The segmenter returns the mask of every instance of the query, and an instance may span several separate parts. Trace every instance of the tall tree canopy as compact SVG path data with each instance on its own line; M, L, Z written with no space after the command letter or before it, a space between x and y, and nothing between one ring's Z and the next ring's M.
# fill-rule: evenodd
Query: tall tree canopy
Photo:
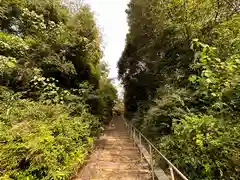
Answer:
M239 37L239 11L240 13L239 1L235 0L231 1L219 0L176 0L172 1L151 0L147 1L139 0L131 0L127 11L130 30L127 36L126 46L122 56L118 64L119 70L119 76L122 80L125 87L125 103L127 112L131 113L137 111L140 105L144 105L155 96L157 88L162 87L166 84L173 83L178 86L185 86L188 75L192 73L188 66L193 62L194 52L190 47L192 39L197 38L201 41L217 47L220 55L226 57L234 53L231 47L233 41Z
M125 115L133 121L163 151L170 160L191 179L239 179L239 174L239 136L239 123L240 78L239 74L240 62L240 4L238 0L171 0L167 1L157 0L131 0L126 11L128 15L129 32L127 36L125 49L118 63L119 75L125 90L124 100L125 106Z
M117 96L116 89L108 78L108 72L102 66L103 62L100 62L102 55L100 44L101 40L100 34L95 22L94 15L87 5L81 4L80 8L73 13L69 13L69 7L64 7L59 0L0 0L0 179L6 180L15 179L21 180L52 179L69 179L78 165L83 163L88 152L92 146L94 139L102 128L103 123L108 123L112 116L112 112Z

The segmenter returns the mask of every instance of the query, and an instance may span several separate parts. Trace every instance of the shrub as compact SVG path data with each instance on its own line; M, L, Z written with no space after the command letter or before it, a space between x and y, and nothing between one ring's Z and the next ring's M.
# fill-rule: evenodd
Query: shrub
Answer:
M32 180L39 179L68 179L71 174L78 164L83 162L85 156L92 144L93 140L92 128L98 123L96 118L85 111L79 116L71 117L66 106L60 105L45 105L38 102L34 102L27 100L13 100L15 101L1 102L0 107L0 179L19 179L17 180L26 179Z
M166 135L172 132L172 123L173 119L179 119L183 117L183 116L193 110L189 109L188 104L190 100L193 105L194 96L189 96L193 93L184 88L176 90L176 89L172 87L169 87L165 89L159 89L158 92L159 96L152 104L148 110L148 111L144 112L143 115L139 114L136 114L135 122L139 121L140 127L144 133L146 135L154 141L156 140L156 135L160 137L163 135ZM143 116L142 118L140 117Z
M211 180L215 179L222 180L230 179L235 180L239 179L240 167L240 150L239 146L240 142L240 128L239 124L228 124L211 116L203 115L200 116L193 115L187 116L180 121L174 121L173 126L174 131L172 135L163 137L159 143L159 147L170 160L183 172L191 179L198 180L206 179L207 180Z

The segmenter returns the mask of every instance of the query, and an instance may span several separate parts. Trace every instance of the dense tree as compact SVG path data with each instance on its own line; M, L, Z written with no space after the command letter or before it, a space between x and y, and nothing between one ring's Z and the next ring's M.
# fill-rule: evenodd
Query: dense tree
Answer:
M112 116L112 112L117 96L116 89L108 78L108 72L101 67L102 52L100 46L100 34L95 22L94 15L88 6L82 4L78 10L73 13L69 13L68 7L64 8L58 0L0 0L0 110L0 179L30 179L68 179L79 164L83 163L86 155L99 131L102 123L108 123Z
M119 76L123 81L126 88L126 92L125 96L127 112L136 112L142 104L145 104L155 96L156 89L166 84L173 83L178 86L185 86L187 82L187 77L191 72L188 67L192 63L194 54L190 47L192 39L197 38L206 43L216 46L221 54L227 56L232 54L231 42L239 36L239 5L238 1L230 1L212 0L196 1L192 0L188 1L183 0L166 2L158 0L151 0L146 2L141 0L134 0L129 3L128 16L130 31L127 37L126 46L125 50L119 63ZM138 105L134 103L135 101L139 102Z
M229 130L234 127L234 132L239 130L239 106L240 78L239 74L240 16L240 6L239 1L213 0L172 0L168 1L154 0L145 1L141 0L131 0L127 9L128 21L130 28L126 42L126 46L121 58L118 63L119 77L122 81L125 91L124 99L125 107L125 115L132 120L148 137L152 139L179 168L191 179L238 179L239 168L238 155L239 148L236 144L240 134L229 134ZM226 148L224 153L219 152L219 147Z

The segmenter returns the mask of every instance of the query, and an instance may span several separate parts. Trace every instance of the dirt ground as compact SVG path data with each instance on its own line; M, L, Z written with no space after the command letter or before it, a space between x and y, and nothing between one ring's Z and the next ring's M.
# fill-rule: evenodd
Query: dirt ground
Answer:
M130 139L122 120L117 118L111 122L109 126L105 131L104 135L97 141L95 150L90 156L88 161L86 165L82 168L73 180L150 180L151 178L150 172L147 164L144 160L140 160L140 154L138 150L134 145L132 140Z

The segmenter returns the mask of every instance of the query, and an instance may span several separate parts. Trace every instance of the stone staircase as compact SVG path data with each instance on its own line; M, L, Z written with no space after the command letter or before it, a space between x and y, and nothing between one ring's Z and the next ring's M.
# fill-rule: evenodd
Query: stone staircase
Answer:
M72 180L148 180L152 179L148 164L144 159L140 160L140 153L138 149L130 138L124 125L123 121L119 118L112 121L109 126L105 131L103 136L97 141L96 146L93 152L90 156L86 164L80 171Z

